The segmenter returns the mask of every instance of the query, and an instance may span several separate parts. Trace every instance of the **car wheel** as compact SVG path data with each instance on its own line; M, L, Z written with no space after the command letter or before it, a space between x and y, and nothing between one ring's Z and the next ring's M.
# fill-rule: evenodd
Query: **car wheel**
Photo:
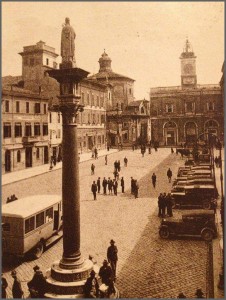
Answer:
M164 227L165 228L160 228L159 233L160 237L164 239L168 239L170 235L169 229Z
M209 229L205 229L201 232L201 236L203 240L208 241L212 241L212 240L214 236L213 232Z
M36 246L33 251L33 255L35 259L37 259L41 257L43 253L44 249L44 245L43 242L39 242Z
M211 207L211 203L206 201L204 202L203 203L203 208L206 209L210 209Z

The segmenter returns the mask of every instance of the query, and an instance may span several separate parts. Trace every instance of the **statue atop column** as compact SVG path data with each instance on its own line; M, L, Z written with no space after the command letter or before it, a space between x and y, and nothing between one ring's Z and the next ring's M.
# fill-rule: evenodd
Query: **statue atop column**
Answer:
M66 63L71 62L72 67L75 67L75 39L76 35L73 28L70 25L70 19L66 17L64 26L61 34L61 48L62 64Z

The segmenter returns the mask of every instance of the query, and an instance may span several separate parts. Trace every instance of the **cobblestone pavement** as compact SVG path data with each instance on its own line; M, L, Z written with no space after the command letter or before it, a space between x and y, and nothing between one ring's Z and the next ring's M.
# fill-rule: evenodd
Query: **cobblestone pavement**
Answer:
M179 166L185 163L175 154L170 154L170 149L159 149L158 153L147 154L142 158L139 151L123 151L109 156L108 165L104 166L104 157L93 162L96 166L95 175L90 176L90 168L91 162L85 162L80 165L81 191L81 251L85 259L90 253L100 266L106 255L106 250L112 237L116 241L119 251L119 260L117 270L117 284L121 293L121 297L131 298L150 297L163 298L176 297L181 290L189 297L194 297L194 291L199 287L206 291L205 285L206 281L207 246L203 241L187 239L161 240L158 235L158 228L160 221L157 215L157 197L160 192L168 192L172 185L168 183L166 172L170 165L174 175ZM61 170L52 172L3 187L2 191L4 200L9 195L15 193L18 198L36 193L61 194ZM113 177L113 162L117 159L121 159L121 165L125 154L129 160L128 167L123 167L120 175L125 177L126 193L117 196L99 195L94 202L90 190L91 182L99 177ZM40 259L16 264L3 261L3 271L7 278L10 287L12 283L10 272L14 267L18 272L19 277L23 280L23 286L27 296L26 281L30 280L34 265L38 264L44 271L51 266L52 262L60 259L62 254L62 240L45 252ZM138 199L134 199L130 193L130 175L139 180L140 187ZM152 171L156 173L157 177L156 189L152 189L151 180ZM177 210L175 214L180 215Z

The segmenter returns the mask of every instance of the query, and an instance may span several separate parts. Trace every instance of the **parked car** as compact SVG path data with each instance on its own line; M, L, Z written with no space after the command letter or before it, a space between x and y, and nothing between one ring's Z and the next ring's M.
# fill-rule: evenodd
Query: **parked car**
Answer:
M182 215L182 219L172 220L163 219L159 228L159 234L161 238L167 239L171 236L199 236L206 241L210 241L217 236L217 231L215 221L215 216L214 212L210 211L206 211L204 212L199 212L184 214Z
M192 207L201 207L205 209L210 209L212 208L212 204L211 200L216 198L218 194L216 189L214 185L208 184L210 185L196 185L180 186L176 186L172 189L171 194L171 196L174 202L174 207L179 207L179 208L187 206Z

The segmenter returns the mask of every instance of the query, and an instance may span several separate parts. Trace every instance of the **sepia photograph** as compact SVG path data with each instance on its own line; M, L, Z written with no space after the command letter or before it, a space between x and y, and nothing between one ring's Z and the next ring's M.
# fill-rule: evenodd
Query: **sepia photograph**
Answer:
M224 299L224 176L225 172L224 155L224 35L225 12L223 1L165 2L65 1L2 1L1 6L2 37L1 56L1 133L2 173L1 202L2 298L74 299L79 298L138 298L163 299L192 298Z

